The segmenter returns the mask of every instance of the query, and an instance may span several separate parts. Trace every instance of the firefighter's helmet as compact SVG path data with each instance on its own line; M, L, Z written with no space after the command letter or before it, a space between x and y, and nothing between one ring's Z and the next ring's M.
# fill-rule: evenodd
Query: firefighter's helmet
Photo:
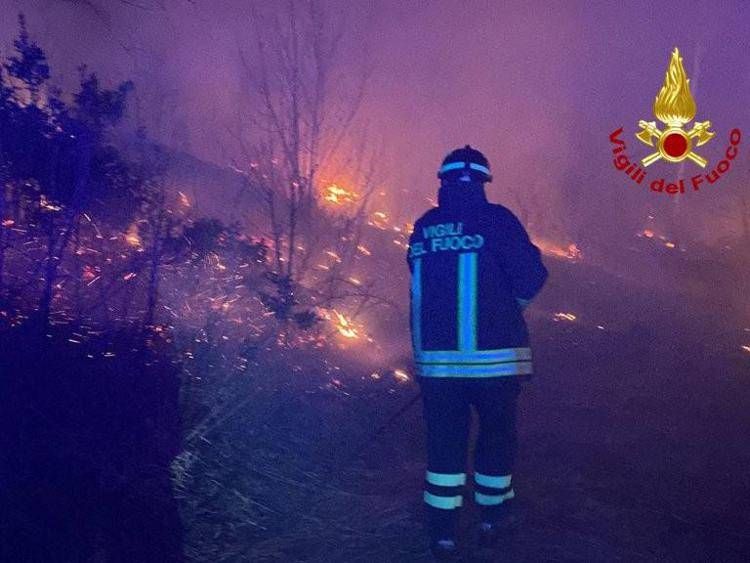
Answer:
M438 179L452 179L462 181L492 182L489 163L485 156L479 151L467 144L464 148L457 149L448 154L442 163L437 175Z

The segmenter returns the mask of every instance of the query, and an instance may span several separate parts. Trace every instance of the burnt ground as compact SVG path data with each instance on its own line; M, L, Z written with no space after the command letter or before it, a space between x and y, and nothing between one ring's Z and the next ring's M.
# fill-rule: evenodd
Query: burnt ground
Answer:
M609 283L611 299L598 295L574 322L551 320L561 294L552 289L530 310L536 375L525 387L520 399L520 456L514 476L518 519L493 555L482 554L487 561L750 561L750 370L750 356L738 346L748 335L739 324L710 317L703 306L682 297L633 288L622 294ZM413 383L399 384L389 377L373 380L365 369L341 374L342 385L316 385L319 376L310 373L289 388L267 398L265 409L239 413L194 448L177 492L186 533L186 554L191 561L301 561L332 562L429 561L421 525L424 457L421 405L417 402L373 438L380 424L408 403L418 389ZM477 518L469 504L462 516L463 527L471 528ZM465 561L480 559L467 550Z

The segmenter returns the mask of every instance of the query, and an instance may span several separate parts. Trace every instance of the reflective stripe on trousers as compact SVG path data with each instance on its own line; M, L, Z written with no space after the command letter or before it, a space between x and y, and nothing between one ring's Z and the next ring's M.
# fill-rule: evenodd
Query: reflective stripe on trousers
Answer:
M446 510L450 510L462 506L463 498L461 494L462 488L466 481L466 473L440 473L429 471L426 472L426 489L424 492L424 501L429 505L435 508Z
M475 471L475 486L474 497L477 504L485 506L494 506L499 505L508 500L514 498L515 494L511 486L511 475L486 475Z

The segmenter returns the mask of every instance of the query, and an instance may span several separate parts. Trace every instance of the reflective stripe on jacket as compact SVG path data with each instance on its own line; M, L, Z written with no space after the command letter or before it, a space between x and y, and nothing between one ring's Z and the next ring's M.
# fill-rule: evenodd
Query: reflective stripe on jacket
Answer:
M541 260L539 249L532 244L524 228L515 216L504 206L489 203L482 197L462 206L441 205L430 210L417 220L410 238L407 259L411 273L410 302L410 322L414 355L419 375L426 377L494 377L532 374L532 367L527 328L521 310L539 292L547 277L547 271Z

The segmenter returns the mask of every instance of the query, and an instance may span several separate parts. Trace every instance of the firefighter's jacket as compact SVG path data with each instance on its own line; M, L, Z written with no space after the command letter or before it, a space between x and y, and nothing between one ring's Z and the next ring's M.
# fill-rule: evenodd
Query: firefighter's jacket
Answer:
M528 333L522 310L540 290L547 277L547 271L541 260L539 249L533 245L520 221L503 205L488 203L481 184L460 192L441 189L439 205L429 210L416 221L410 238L407 259L411 275L410 304L410 323L414 356L418 374L423 377L448 377L481 378L532 374L532 365Z

